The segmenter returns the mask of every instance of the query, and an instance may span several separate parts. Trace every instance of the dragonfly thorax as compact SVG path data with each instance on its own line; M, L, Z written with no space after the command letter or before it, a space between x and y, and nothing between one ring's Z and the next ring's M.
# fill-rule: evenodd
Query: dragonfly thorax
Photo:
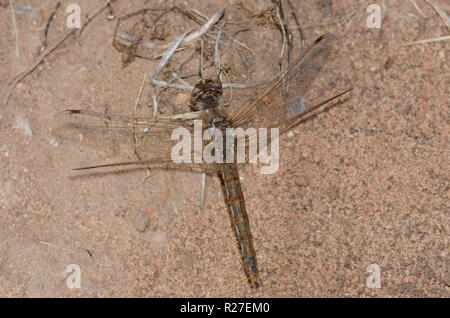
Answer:
M221 83L210 80L201 80L195 86L191 93L191 106L197 110L205 110L214 108L222 106L222 94L223 92Z
M208 79L209 80L202 80L197 83L191 93L191 102L190 106L195 110L203 112L202 119L206 127L225 128L227 125L227 115L223 108L223 102L222 95L223 91L221 83L213 81Z

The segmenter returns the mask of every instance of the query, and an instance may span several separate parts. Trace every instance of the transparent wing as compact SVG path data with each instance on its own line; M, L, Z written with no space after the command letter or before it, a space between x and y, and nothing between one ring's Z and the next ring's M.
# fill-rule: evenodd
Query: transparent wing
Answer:
M334 36L330 34L324 34L318 38L303 51L299 57L297 57L288 70L269 83L259 91L233 115L229 118L233 127L240 127L267 128L272 126L300 113L304 110L304 96L308 88L321 69L330 53L330 44L333 40Z
M172 135L175 129L180 129L180 133L186 132L193 137L194 125L194 120L200 118L200 113L196 112L167 117L137 118L113 115L84 110L65 110L57 116L58 124L58 129L53 133L63 139L81 141L93 147L106 151L108 157L107 161L89 168L104 166L114 166L135 164L152 165L161 164L165 166L174 166L171 154L172 149L180 140L172 140ZM193 156L193 148L190 155Z

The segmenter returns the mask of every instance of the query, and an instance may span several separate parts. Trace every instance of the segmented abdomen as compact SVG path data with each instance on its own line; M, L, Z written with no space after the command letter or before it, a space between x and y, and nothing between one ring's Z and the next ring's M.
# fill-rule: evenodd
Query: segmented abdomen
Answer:
M241 188L237 166L234 164L220 164L220 168L226 191L229 206L230 206L232 222L235 229L241 252L245 272L252 287L259 287L259 273L257 265L255 249L254 250L248 217L245 206L244 197Z

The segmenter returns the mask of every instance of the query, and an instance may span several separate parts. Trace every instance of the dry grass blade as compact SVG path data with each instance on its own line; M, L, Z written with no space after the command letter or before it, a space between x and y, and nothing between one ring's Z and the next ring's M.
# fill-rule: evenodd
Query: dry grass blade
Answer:
M3 108L5 109L9 100L12 95L14 91L14 90L19 83L36 69L47 57L63 43L66 39L77 31L77 29L73 29L67 33L64 37L44 53L42 57L37 60L32 66L25 71L15 77L9 84L10 87L8 92L4 100L3 104Z
M427 19L427 16L425 14L420 8L415 1L416 0L410 0L410 1L415 8L424 19Z
M192 29L190 29L177 38L174 42L169 48L164 55L153 76L152 77L152 84L158 87L169 87L176 88L184 90L191 90L194 88L193 87L172 83L168 83L157 79L160 73L167 63L175 51L181 43L190 32L192 32Z
M289 5L291 9L292 14L297 25L299 31L301 42L301 49L303 50L305 47L305 38L303 30L301 24L300 20L297 15L296 10L296 9L292 3L291 0L288 0Z
M284 71L284 64L283 60L284 56L284 52L286 44L286 33L282 19L280 13L280 9L278 5L276 8L276 15L278 19L278 23L279 22L282 35L282 44L279 59L279 63L280 71L283 75ZM283 81L283 87L285 86L284 82L284 78Z
M9 4L12 16L13 27L15 35L16 47L16 57L19 57L20 55L19 41L19 37L16 23L15 10L14 12L13 0L9 0Z
M204 211L205 196L206 180L206 174L204 171L201 175L201 202L200 207L201 211Z
M402 45L406 46L409 46L419 44L424 44L434 42L436 42L450 40L450 36L441 36L443 37L439 37L430 39L421 40L412 42L405 43Z
M449 31L450 31L450 23L449 18L445 12L438 3L434 0L425 0L438 14L442 20ZM450 7L448 4L446 5L449 7Z
M184 43L189 43L195 41L208 32L220 19L223 15L225 11L225 6L221 6L223 7L219 8L218 12L211 17L198 31L194 32L185 38Z

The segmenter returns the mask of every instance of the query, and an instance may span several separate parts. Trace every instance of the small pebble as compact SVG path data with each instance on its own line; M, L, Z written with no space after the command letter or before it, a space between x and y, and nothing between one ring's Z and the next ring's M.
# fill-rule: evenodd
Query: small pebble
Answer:
M136 215L133 222L133 226L135 227L137 231L142 232L144 232L149 225L150 221L150 220L147 213L144 211L137 213Z
M360 70L364 67L363 63L359 60L357 61L355 61L351 63L351 67L355 70Z
M31 6L27 5L18 5L16 9L16 14L19 15L26 14L30 14L36 17L38 16Z
M22 133L28 136L32 136L33 134L31 129L30 122L26 119L23 118L19 116L17 117L16 118L16 123L11 127L14 129L16 129L22 131Z
M450 272L448 272L444 275L443 279L446 285L449 286L450 286Z

